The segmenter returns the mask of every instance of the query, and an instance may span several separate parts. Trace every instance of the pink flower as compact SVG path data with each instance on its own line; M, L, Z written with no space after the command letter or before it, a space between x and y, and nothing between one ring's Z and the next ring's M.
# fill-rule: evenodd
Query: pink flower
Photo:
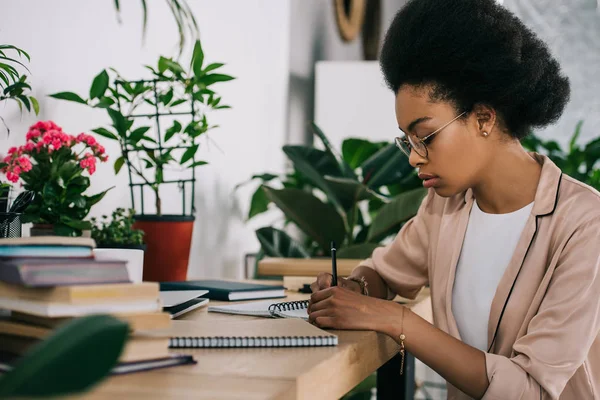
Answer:
M4 163L10 163L10 162L12 158L9 154L8 156L5 156L3 160Z
M76 138L77 143L84 142L85 142L87 135L83 133L80 133Z
M27 141L31 141L41 136L41 133L39 129L32 129L27 133L26 138Z
M20 175L22 171L20 166L16 165L15 165L12 170L13 173L17 175Z
M95 138L89 135L86 138L86 142L88 146L93 146L97 143Z
M18 175L14 173L9 171L6 174L7 179L12 182L15 183L19 180L19 176Z
M17 162L24 172L27 172L31 170L32 169L32 165L30 161L27 157L19 157L17 160ZM19 173L17 172L15 171L15 173Z
M31 142L28 142L24 147L24 148L26 152L30 152L34 150L35 148L35 144Z
M43 143L48 144L50 144L52 142L53 138L51 133L50 132L46 132L43 136L42 139Z
M17 148L15 147L11 147L10 149L9 147L8 154L10 155L15 154L13 153L17 152Z
M54 138L52 141L52 145L56 151L57 150L59 149L63 146L63 142L58 138Z

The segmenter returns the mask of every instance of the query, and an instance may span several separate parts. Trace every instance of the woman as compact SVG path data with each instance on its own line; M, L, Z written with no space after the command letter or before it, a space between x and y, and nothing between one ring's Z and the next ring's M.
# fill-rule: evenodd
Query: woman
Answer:
M395 110L401 134L396 140L429 191L416 216L404 225L392 243L377 250L336 287L330 287L331 275L322 273L314 284L309 308L310 322L324 328L374 330L390 336L447 380L449 399L600 399L600 193L564 174L545 156L524 151L519 141L533 127L547 126L560 116L569 97L569 84L544 44L513 15L492 0L412 0L397 14L386 36L380 61L387 84L396 93ZM413 299L424 285L431 287L434 327L404 307L389 300L397 294Z

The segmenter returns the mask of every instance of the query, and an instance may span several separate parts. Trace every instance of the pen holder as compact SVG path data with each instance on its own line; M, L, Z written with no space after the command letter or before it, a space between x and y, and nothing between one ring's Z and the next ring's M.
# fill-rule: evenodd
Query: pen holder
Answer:
M0 238L17 238L22 236L21 225L22 227L20 216L21 214L16 213L4 212L0 212Z

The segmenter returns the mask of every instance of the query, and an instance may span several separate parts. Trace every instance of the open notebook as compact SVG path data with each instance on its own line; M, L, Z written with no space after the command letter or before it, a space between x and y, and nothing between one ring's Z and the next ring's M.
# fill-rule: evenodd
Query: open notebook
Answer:
M243 347L298 347L337 346L339 337L299 319L270 319L268 320L230 321L210 324L181 320L174 320L171 327L165 330L157 331L156 334L170 337L169 348L220 348Z
M216 312L232 314L279 318L300 318L308 321L308 314L307 310L308 306L308 300L303 301L280 302L266 301L258 301L249 303L218 306L208 306L208 312Z

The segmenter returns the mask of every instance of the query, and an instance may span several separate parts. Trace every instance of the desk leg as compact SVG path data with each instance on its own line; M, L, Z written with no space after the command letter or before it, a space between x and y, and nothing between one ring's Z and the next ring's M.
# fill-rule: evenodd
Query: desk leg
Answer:
M377 400L413 400L415 389L415 362L414 358L410 353L406 353L405 360L404 371L403 375L400 375L400 358L399 353L379 368L377 372Z

